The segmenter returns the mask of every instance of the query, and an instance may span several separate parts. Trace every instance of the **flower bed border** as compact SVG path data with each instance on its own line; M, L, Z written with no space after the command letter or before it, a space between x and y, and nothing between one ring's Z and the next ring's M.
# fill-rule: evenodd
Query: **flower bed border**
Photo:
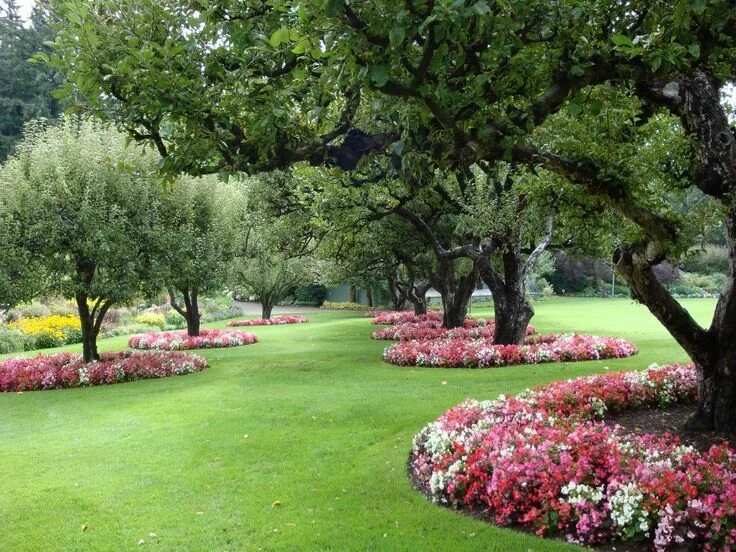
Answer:
M407 341L398 341L384 350L383 358L386 362L401 366L427 366L449 368L484 368L557 362L571 362L629 357L639 352L633 342L620 338L573 334L551 335L532 337L529 343L524 345L497 345L486 339L469 340L461 338Z
M199 349L235 347L255 343L259 340L256 335L246 332L231 330L214 330L206 329L200 331L200 336L194 337L187 335L186 331L154 332L131 336L128 341L128 346L134 349L145 350L173 351Z
M694 402L697 396L697 375L693 365L653 366L642 372L620 372L553 383L512 397L501 396L493 402L467 400L444 413L415 436L407 470L416 487L434 501L461 509L497 524L533 530L537 535L563 536L570 542L589 545L620 540L641 541L662 551L685 544L709 551L736 545L736 451L726 444L714 445L705 454L681 445L677 436L634 435L600 421L606 413L645 407L660 408L673 404Z
M17 392L97 386L147 379L160 378L186 374L201 371L207 368L207 359L198 355L176 351L158 351L154 352L124 351L123 352L101 353L99 362L84 364L81 354L67 353L60 353L53 355L38 355L34 357L13 358L0 362L0 392Z
M305 323L309 322L309 319L303 316L295 315L283 315L267 319L259 319L237 320L232 321L227 324L228 327L241 327L260 326L279 325L292 324Z

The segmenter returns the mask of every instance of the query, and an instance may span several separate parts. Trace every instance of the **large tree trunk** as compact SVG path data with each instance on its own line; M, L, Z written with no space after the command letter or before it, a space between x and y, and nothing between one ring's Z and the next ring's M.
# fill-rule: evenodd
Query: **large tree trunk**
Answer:
M349 294L348 301L351 303L357 303L357 288L354 284L350 284L349 289Z
M269 301L267 301L262 303L262 318L265 319L270 319L272 314L273 307L273 303Z
M100 358L97 346L97 339L106 313L111 305L111 302L98 299L92 309L89 308L88 297L85 292L78 292L75 296L79 315L82 335L83 359L85 363L97 362Z
M495 329L494 334L494 343L503 345L516 344L522 344L525 340L529 323L534 314L534 309L526 295L525 264L522 260L518 251L508 250L503 255L502 259L504 271L503 277L495 270L489 262L483 262L481 276L491 291L494 304Z
M448 329L462 327L467 314L469 303L478 280L478 269L474 262L473 268L467 274L458 278L455 273L455 262L445 260L441 260L438 272L434 277L435 287L441 294L444 312L443 319L443 327Z
M198 289L181 289L179 290L184 300L184 307L182 308L178 303L173 289L169 289L170 304L186 321L188 336L196 337L200 335L201 315L198 305Z
M526 338L528 325L534 314L534 310L530 302L525 295L525 291L517 289L507 289L505 293L493 293L495 317L494 343L506 345L511 344L522 344Z
M374 306L373 301L373 293L371 288L370 287L366 289L367 303L368 307L372 307Z
M414 279L408 289L407 298L412 304L414 308L414 315L425 315L427 312L427 303L426 294L431 285L428 280Z

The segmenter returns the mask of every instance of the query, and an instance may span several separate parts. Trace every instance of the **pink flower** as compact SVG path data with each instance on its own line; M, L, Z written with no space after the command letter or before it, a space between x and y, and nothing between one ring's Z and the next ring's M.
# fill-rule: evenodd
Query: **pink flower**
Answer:
M256 319L232 321L228 323L228 327L245 327L250 326L273 325L304 323L310 322L306 317L294 315L284 315L268 319Z
M99 362L85 364L80 354L64 353L47 356L41 355L34 357L7 360L0 363L0 391L11 392L103 385L150 378L158 378L184 374L203 370L208 366L205 358L195 355L178 352L162 352L140 353L128 351L113 353L103 353Z
M184 350L206 348L219 348L239 346L255 343L259 339L253 334L241 331L225 330L201 330L199 336L193 337L182 331L170 332L155 332L146 334L136 335L129 338L128 346L135 349L174 350Z
M520 524L541 535L556 534L576 543L593 544L616 539L646 541L659 551L674 548L685 542L696 549L732 549L736 541L736 450L721 444L701 454L669 435L631 435L597 420L609 413L627 408L660 407L668 404L694 402L697 396L697 375L693 366L676 365L661 367L653 366L642 372L623 372L580 378L526 391L517 396L482 402L468 400L446 412L415 437L410 463L412 474L431 492L435 501L485 511L500 525Z

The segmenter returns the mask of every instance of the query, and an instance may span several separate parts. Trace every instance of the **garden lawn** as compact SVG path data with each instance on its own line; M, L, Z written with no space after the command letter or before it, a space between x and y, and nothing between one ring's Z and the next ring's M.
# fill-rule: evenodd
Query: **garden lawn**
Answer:
M92 388L0 394L0 550L499 550L575 550L572 546L490 526L433 504L411 488L405 469L413 436L438 415L467 397L488 399L552 381L611 370L642 369L651 363L684 361L687 357L645 308L626 300L553 298L537 302L533 324L541 333L574 331L629 338L640 348L640 354L627 359L472 370L398 367L381 362L382 351L389 343L370 339L375 327L361 314L330 312L310 314L310 324L248 328L261 340L253 346L201 351L211 361L209 370L191 375ZM704 324L711 316L714 300L685 300L686 307ZM123 350L127 336L100 341L101 350ZM490 310L474 310L473 316L493 316ZM226 320L205 327L225 328Z

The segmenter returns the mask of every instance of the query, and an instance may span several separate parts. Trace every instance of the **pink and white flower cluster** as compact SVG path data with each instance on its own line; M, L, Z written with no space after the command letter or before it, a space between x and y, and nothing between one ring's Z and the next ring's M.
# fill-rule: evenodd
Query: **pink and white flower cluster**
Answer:
M309 322L309 319L305 317L296 315L283 315L267 319L260 319L240 320L232 321L227 324L230 327L264 326L271 325L277 325L290 324L305 323Z
M408 322L391 326L372 333L373 339L380 340L398 340L403 341L437 339L493 339L495 330L495 321L491 319L473 319L469 318L464 321L463 327L450 329L442 328L442 320L426 320L419 322ZM527 335L532 335L537 330L532 326L527 326Z
M482 368L526 364L535 364L551 362L567 362L628 357L637 353L637 347L630 341L620 338L573 334L530 337L529 343L522 345L495 345L490 338L473 340L460 338L430 339L410 341L400 341L385 349L383 357L386 362L403 366L422 366Z
M64 353L52 355L10 359L0 363L0 392L15 392L103 385L150 378L160 378L191 373L204 370L207 366L207 360L200 356L179 352L150 352L144 353L128 351L112 353L102 353L100 362L85 364L80 354Z
M724 443L702 453L681 444L677 436L632 435L598 420L608 414L631 408L663 407L673 403L693 402L697 395L697 375L693 366L652 366L644 372L626 372L586 377L553 384L493 401L467 400L446 412L415 437L409 467L414 481L437 502L487 513L499 525L521 525L541 535L561 535L573 543L594 544L613 540L644 541L656 549L732 550L736 545L736 451Z
M192 349L233 347L255 343L259 339L253 334L239 331L227 330L201 330L200 335L195 337L189 336L185 331L163 332L155 332L129 337L128 346L135 349L174 350L185 350Z
M367 317L373 318L372 324L379 325L394 325L408 323L417 323L429 321L435 321L441 324L443 317L442 312L436 311L429 311L423 315L416 315L411 311L371 311L367 313Z

